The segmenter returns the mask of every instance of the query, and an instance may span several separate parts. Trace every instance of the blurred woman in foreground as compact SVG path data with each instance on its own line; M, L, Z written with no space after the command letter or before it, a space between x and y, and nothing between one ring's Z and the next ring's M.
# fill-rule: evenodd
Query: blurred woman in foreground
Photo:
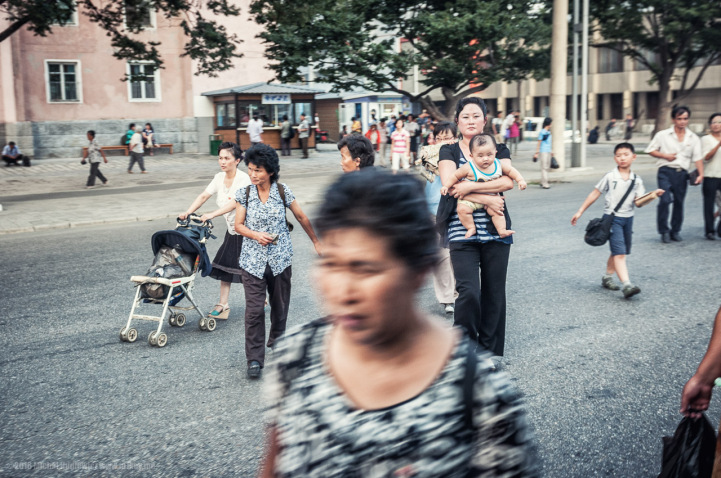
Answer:
M415 477L496 476L538 476L535 456L523 406L505 374L493 371L489 360L477 355L467 336L419 310L415 296L437 259L437 234L428 213L422 184L413 176L389 174L370 168L342 176L329 188L315 224L324 247L316 272L316 282L329 316L311 322L287 334L277 346L269 380L270 417L269 444L261 476L411 476Z

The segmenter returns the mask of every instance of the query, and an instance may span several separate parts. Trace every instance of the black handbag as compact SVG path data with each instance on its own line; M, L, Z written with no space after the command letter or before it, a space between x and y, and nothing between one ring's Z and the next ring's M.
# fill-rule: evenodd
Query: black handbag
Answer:
M552 156L551 159L550 164L550 168L553 169L559 169L560 166L558 162L555 157L556 156Z
M689 185L693 186L697 186L696 182L700 174L697 168L695 170L690 173L689 173L688 177Z
M611 214L605 214L600 218L595 218L590 221L586 228L586 233L584 237L585 242L592 246L600 246L606 243L609 239L611 227L613 222L613 218L627 198L633 189L635 184L635 175L630 186L620 201Z

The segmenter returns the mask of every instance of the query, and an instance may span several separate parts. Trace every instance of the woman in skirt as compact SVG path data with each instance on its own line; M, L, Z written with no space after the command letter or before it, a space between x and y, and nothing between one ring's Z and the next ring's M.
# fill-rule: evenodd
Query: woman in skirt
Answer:
M241 283L239 260L243 237L234 230L235 210L235 199L237 191L246 187L251 184L248 174L237 169L243 155L239 146L232 142L223 142L219 148L219 164L221 171L217 173L204 192L199 195L185 212L179 215L180 219L186 220L187 216L199 209L212 195L216 194L216 202L218 209L201 217L205 221L221 215L225 217L227 229L223 243L219 249L212 263L212 270L210 276L221 281L220 294L220 299L208 316L217 319L227 319L230 311L228 303L231 283Z

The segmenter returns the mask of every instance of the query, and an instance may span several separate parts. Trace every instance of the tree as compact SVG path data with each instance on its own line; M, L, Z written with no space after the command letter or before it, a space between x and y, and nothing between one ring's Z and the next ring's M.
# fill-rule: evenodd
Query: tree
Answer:
M655 124L654 133L669 123L672 103L680 103L694 91L707 69L721 58L721 3L717 0L627 0L620 2L613 0L598 0L592 3L597 27L603 38L603 46L616 50L645 66L651 73L651 83L658 84L660 107ZM672 99L671 82L678 79L680 84L676 97Z
M259 36L266 45L266 55L272 62L270 67L281 82L302 81L301 71L311 65L316 81L332 84L334 92L361 88L373 91L394 91L422 104L437 118L450 118L458 101L464 97L484 90L496 81L514 81L531 77L540 79L548 75L550 32L550 20L547 6L537 0L486 1L482 0L310 0L298 2L283 0L253 0L250 11L265 29ZM417 67L421 73L420 81L423 86L417 95L398 83ZM445 100L443 111L434 104L428 94L438 90ZM397 45L399 37L407 40L406 47L399 50Z
M243 56L235 49L241 41L236 35L229 35L223 25L212 19L208 18L208 14L223 16L237 16L241 11L228 0L13 0L0 0L0 12L4 13L9 25L0 35L0 42L4 41L21 28L25 26L36 35L45 36L52 34L53 28L70 20L76 9L107 32L114 50L113 56L120 60L147 61L155 69L162 68L163 61L158 50L159 42L139 40L136 35L145 27L150 9L154 9L157 15L180 19L180 26L187 38L183 55L197 62L196 75L218 76L216 72L233 68L233 58Z

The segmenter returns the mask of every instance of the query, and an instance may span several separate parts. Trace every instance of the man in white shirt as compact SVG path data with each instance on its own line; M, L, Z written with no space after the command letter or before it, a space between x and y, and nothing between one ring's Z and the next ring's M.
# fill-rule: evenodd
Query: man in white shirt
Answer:
M258 115L254 113L253 119L248 122L247 131L250 138L251 146L262 142L262 138L261 136L263 132L263 121L259 119Z
M685 106L674 106L671 114L673 127L657 132L645 151L653 157L658 158L657 186L667 192L660 199L657 209L657 227L662 242L681 241L680 231L683 223L684 203L688 185L688 173L693 161L700 174L695 184L700 184L703 180L703 161L700 138L687 127L691 113L689 108ZM674 203L670 228L668 223L670 203Z
M144 166L144 159L143 155L144 151L143 145L142 130L143 130L142 126L135 126L135 132L132 136L129 143L130 155L130 162L128 168L128 173L133 173L132 169L136 161L140 168L142 173L147 173Z
M11 141L3 148L2 153L2 160L7 164L5 166L18 165L18 161L25 163L23 160L24 157L15 143ZM27 164L29 167L29 160Z
M305 115L306 114L300 114L300 121L298 129L298 135L301 145L303 153L302 160L308 158L308 140L310 131L310 127Z

